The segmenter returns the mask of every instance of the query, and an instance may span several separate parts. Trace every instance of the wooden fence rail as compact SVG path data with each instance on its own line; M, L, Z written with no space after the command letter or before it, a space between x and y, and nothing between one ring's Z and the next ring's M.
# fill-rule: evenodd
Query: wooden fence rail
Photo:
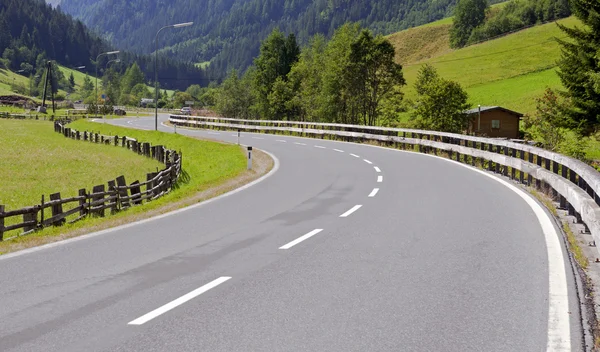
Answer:
M580 223L584 225L585 231L592 234L595 241L600 244L600 173L590 166L576 159L542 149L519 141L487 138L433 131L342 124L287 121L248 120L240 119L175 115L170 115L170 123L178 126L222 130L232 130L259 133L284 134L323 139L324 138L353 142L375 141L383 145L418 152L446 156L456 161L480 167L507 177L526 185L549 190L559 203L559 207L566 210Z
M23 229L19 236L50 226L60 226L67 222L72 223L89 216L105 216L105 211L110 210L111 214L124 210L132 206L156 199L169 193L177 183L182 172L182 153L170 150L161 145L153 146L146 142L142 142L128 136L109 136L87 131L80 131L67 127L68 120L58 120L53 123L55 132L63 134L66 138L126 148L136 153L156 160L164 164L165 168L157 172L148 173L145 181L141 182L137 180L128 185L124 176L120 176L113 180L108 181L106 185L95 185L91 190L80 189L77 196L62 198L60 193L51 194L48 201L42 194L41 204L8 211L4 205L0 205L0 241L4 241L4 235L10 231ZM75 219L68 219L76 215Z

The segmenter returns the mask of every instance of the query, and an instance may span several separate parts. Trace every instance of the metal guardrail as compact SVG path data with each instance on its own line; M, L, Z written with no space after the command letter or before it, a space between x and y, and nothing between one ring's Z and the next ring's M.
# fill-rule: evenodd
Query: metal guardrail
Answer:
M508 140L487 138L434 131L328 123L285 121L251 120L225 118L171 115L169 121L177 126L278 134L290 134L307 137L326 138L357 142L376 141L385 145L426 153L440 154L446 153L448 157L459 162L469 163L506 176L521 183L541 189L546 189L559 201L559 208L567 210L569 214L585 225L585 230L591 232L595 240L600 241L600 173L590 166L576 159L529 145Z

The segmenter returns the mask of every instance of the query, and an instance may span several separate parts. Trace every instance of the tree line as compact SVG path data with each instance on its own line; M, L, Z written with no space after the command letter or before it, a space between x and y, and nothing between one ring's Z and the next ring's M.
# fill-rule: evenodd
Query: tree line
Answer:
M286 35L277 28L261 43L260 52L249 69L242 74L236 70L232 70L220 86L190 90L186 93L199 100L201 105L212 105L219 114L234 118L302 121L350 124L395 126L399 125L399 114L411 110L412 125L423 128L462 132L468 118L464 111L469 107L466 93L459 84L446 80L439 76L433 67L427 65L422 68L417 79L418 97L415 102L405 101L402 89L406 85L401 65L394 61L395 48L384 36L377 35L355 23L347 23L338 28L329 40L319 34L315 35L305 47L299 49L294 33Z
M306 46L315 34L322 34L329 39L338 27L348 22L355 22L377 34L388 34L449 16L456 0L357 0L351 1L339 0L179 0L160 2L153 0L62 0L60 7L83 21L93 29L109 38L115 45L125 47L137 53L150 53L154 51L154 34L164 25L195 20L194 26L180 29L160 32L159 47L161 52L183 60L197 63L210 62L207 73L210 78L221 81L232 68L242 72L253 63L253 58L259 54L261 42L277 27L284 33L295 33L299 45ZM111 8L111 16L106 16L104 11Z
M453 25L450 32L450 47L458 48L480 42L533 25L552 21L570 16L571 12L568 0L512 0L498 10L492 11L487 0L459 0L454 10Z

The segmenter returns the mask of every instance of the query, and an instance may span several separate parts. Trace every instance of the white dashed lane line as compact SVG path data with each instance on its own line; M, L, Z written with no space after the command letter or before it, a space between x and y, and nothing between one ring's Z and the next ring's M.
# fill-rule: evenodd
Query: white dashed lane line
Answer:
M382 183L383 181L383 176L379 175L377 179L378 184L379 183Z
M313 146L316 148L322 149L326 149L326 147L318 145Z
M344 151L339 149L332 149L337 152L344 153Z
M295 142L294 144L304 146L306 146L306 144L304 143Z
M355 154L353 154L351 153L350 155L357 158L360 158L360 156Z
M362 160L369 164L372 164L372 162L366 159L364 159Z
M277 140L275 141L285 143L288 141L282 140Z
M265 138L259 137L252 137L253 139L262 140Z
M356 205L341 215L339 216L342 217L347 217L362 207L362 205Z
M379 188L374 188L371 193L370 193L368 197L375 197L376 193L377 194L379 190Z
M208 134L213 135L220 135L220 133L216 132L208 132Z
M380 168L379 168L376 166L374 166L375 171L378 173L382 172L381 171Z
M324 229L316 229L312 231L296 239L297 240L292 241L281 247L278 249L288 249L296 245L321 232Z
M127 324L130 325L141 325L171 310L202 294L215 287L231 279L231 277L220 277L205 285L162 306L132 321Z

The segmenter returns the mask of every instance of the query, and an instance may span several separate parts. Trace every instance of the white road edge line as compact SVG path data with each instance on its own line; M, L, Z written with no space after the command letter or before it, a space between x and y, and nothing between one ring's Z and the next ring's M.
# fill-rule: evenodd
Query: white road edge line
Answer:
M360 158L360 156L355 154L353 154L351 153L350 155L357 158Z
M316 229L300 237L295 240L288 243L283 246L282 246L278 249L282 249L286 250L294 246L323 231L323 229Z
M375 166L374 167L375 171L378 173L382 172L381 171L379 167Z
M339 216L342 217L347 217L362 207L362 205L356 205L341 215Z
M221 195L193 205L180 209L169 212L153 217L122 225L115 227L60 241L26 249L11 253L0 255L0 261L48 249L99 236L112 233L142 224L161 219L170 216L188 211L197 208L201 207L224 198L238 193L247 189L265 180L275 174L280 169L280 163L279 159L269 152L265 150L260 150L271 157L274 162L274 165L270 172L255 180L243 186Z
M171 310L202 294L215 287L231 279L231 277L220 277L207 284L176 299L146 314L128 323L128 325L141 325Z
M374 188L371 193L370 193L368 197L375 197L376 193L377 194L379 190L379 188Z
M295 142L294 144L299 145L306 146L306 144L304 143Z
M318 145L313 146L316 148L322 149L326 149L326 147Z
M369 147L404 153L411 153L433 158L447 162L470 169L494 180L507 187L521 197L530 207L534 212L544 234L546 244L548 259L549 281L549 302L548 327L547 352L566 352L571 351L570 316L568 290L564 257L559 238L562 238L553 226L552 221L549 216L539 203L536 202L531 195L506 181L484 171L456 161L433 155L414 152L397 150L379 146L363 145Z
M382 183L383 181L383 176L381 175L379 175L377 179L378 184L379 183Z
M364 159L362 160L369 164L372 164L372 162L366 159Z
M332 149L337 152L344 153L344 151L339 149Z

